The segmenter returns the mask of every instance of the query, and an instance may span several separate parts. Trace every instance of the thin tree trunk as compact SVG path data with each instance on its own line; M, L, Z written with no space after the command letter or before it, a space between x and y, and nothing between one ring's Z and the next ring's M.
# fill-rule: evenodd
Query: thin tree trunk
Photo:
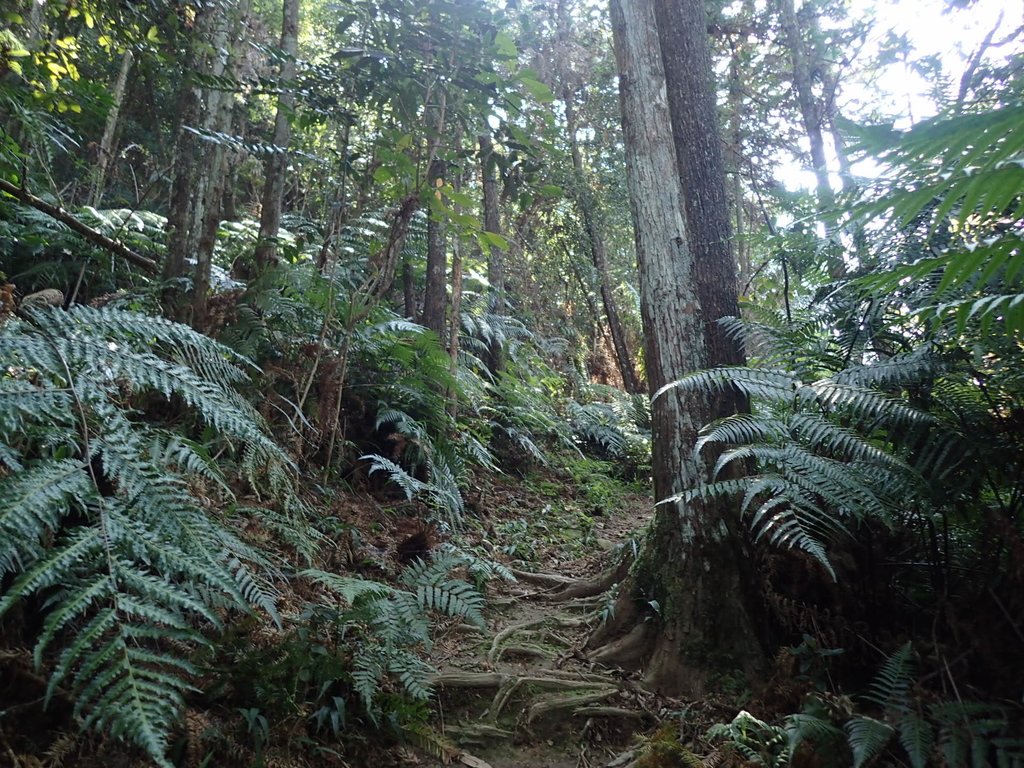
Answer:
M447 273L446 227L438 212L431 210L427 225L427 255L425 285L421 323L427 328L436 332L443 345L445 341L445 309ZM435 156L430 163L427 176L428 189L439 199L441 195L440 188L445 182L446 163Z
M457 234L452 241L452 258L450 312L448 333L449 339L450 369L453 381L456 379L458 369L459 345L459 336L461 328L462 287L463 277L462 240ZM452 419L457 418L458 406L458 394L457 387L453 387L448 393L448 412ZM462 176L460 172L453 178L453 187L456 192L462 192ZM460 131L456 139L456 146L461 152L462 146L462 136ZM457 207L457 212L461 212L461 208Z
M636 371L633 358L628 348L623 327L611 284L604 241L598 224L592 195L587 182L577 136L578 127L571 93L567 86L563 95L566 118L566 124L575 178L575 198L583 223L591 258L596 271L604 310L618 366L625 390L631 393L641 392L643 388Z
M100 142L92 192L90 196L90 206L99 207L103 196L107 170L114 153L114 147L119 117L129 76L134 58L133 51L129 47L123 54L120 68L112 90L112 104L107 116L102 137Z
M795 9L793 0L779 0L782 25L791 57L793 85L803 125L809 140L812 166L816 179L819 210L823 215L827 228L831 231L835 225L833 210L835 205L834 194L831 188L822 132L822 116L813 94L810 69Z
M191 130L197 126L203 113L203 88L196 82L195 74L205 72L205 58L200 51L211 44L208 32L215 9L202 7L197 12L193 28L193 41L184 81L178 98L177 133L173 158L174 176L171 187L167 225L167 254L164 262L163 277L166 284L162 298L165 313L174 320L183 321L187 319L187 306L184 301L181 281L186 273L185 267L187 259L195 253L198 243L199 231L194 225L197 207L201 207L203 196L197 193L202 173L200 169L204 148L201 139Z
M573 75L569 63L564 56L559 56L558 66L562 83L562 99L565 111L566 129L574 175L574 199L582 221L592 262L597 274L600 292L617 366L626 391L633 393L641 392L643 388L636 371L633 357L630 352L611 284L605 245L597 217L596 206L588 183L577 136L578 128L573 89L570 81ZM565 0L559 0L555 10L558 33L557 45L561 48L567 46L571 37L571 22Z
M502 235L500 219L498 183L495 174L496 162L492 139L489 134L481 134L479 140L483 201L484 231ZM505 310L505 284L504 253L499 247L489 246L486 253L488 280L493 298L493 311L497 314L503 314Z
M259 238L255 253L256 270L258 274L262 273L276 260L277 240L280 226L291 129L290 119L296 103L294 84L296 73L298 46L299 0L283 0L282 29L280 44L283 56L279 77L280 92L278 98L272 151L265 164L265 177L261 205L261 214Z
M338 258L336 242L342 230L346 215L347 195L347 185L349 174L349 153L351 130L351 124L347 119L342 129L339 133L339 140L342 154L340 166L338 171L340 178L333 203L330 208L329 215L329 221L323 244L318 255L317 266L321 273L327 273L328 262L333 264Z
M484 230L501 236L498 181L495 175L496 162L492 139L489 134L482 134L478 137L482 185L482 195ZM486 248L487 272L491 298L491 310L498 316L506 313L505 254L501 248L489 244ZM504 367L502 344L496 340L490 344L488 366L492 374L497 374Z
M196 252L196 264L194 272L191 321L194 328L201 331L206 330L208 301L211 284L211 269L217 234L222 218L222 204L228 179L228 149L220 142L206 148L206 166L209 178L208 191ZM223 78L232 73L235 59L243 41L251 6L251 0L240 0L233 9L231 19L224 17L215 48L217 54L212 73L214 77ZM214 134L227 135L232 134L234 113L233 93L218 89L209 91L204 129Z
M403 302L404 312L404 316L411 321L416 321L417 313L415 285L412 262L410 257L406 254L403 258L402 273Z

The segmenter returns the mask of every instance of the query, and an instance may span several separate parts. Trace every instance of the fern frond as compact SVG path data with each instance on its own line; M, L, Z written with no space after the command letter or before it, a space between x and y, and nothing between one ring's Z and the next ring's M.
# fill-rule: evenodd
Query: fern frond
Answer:
M870 691L866 698L885 708L905 708L909 690L915 675L913 645L908 641L886 659L870 686Z
M317 569L307 569L299 572L297 576L310 579L331 591L351 606L363 598L382 598L394 593L394 588L386 584L356 577L346 577Z
M15 573L0 597L0 616L28 598L45 592L46 598L34 650L36 666L51 664L49 693L61 686L74 693L76 713L86 726L99 728L140 746L159 766L171 765L166 755L168 734L175 725L195 671L186 659L189 649L206 642L198 628L219 629L225 610L260 608L277 621L276 593L267 574L275 574L264 554L244 543L193 494L189 481L200 477L227 503L232 493L204 449L191 438L153 426L129 409L134 394L155 393L189 408L197 421L234 448L254 485L263 481L292 500L291 461L267 435L260 417L232 387L247 379L236 354L187 327L129 312L74 307L69 312L34 310L27 318L0 326L0 348L11 366L2 373L0 396L15 403L0 419L0 442L29 459L0 481L0 573ZM53 413L57 403L67 406L63 414Z
M866 716L856 716L845 722L844 727L853 755L853 768L860 768L868 763L884 749L892 737L894 731L893 727L886 723Z
M911 768L926 768L930 761L935 739L935 729L926 719L916 712L908 709L899 714L896 720L896 726L900 743L910 760Z

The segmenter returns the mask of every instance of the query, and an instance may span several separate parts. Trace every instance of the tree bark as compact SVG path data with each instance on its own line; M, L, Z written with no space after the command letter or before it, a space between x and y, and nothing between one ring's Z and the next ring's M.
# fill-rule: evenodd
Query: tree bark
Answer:
M490 134L482 134L478 137L482 184L482 195L484 231L502 235L500 215L498 182L495 175L496 161L492 140ZM506 313L505 255L502 249L489 244L486 249L488 283L490 288L491 302L491 310L498 316ZM502 344L496 340L490 344L488 358L488 368L493 375L499 373L504 364Z
M599 283L599 289L618 368L627 392L636 393L643 391L628 345L611 284L605 245L598 223L593 198L586 178L577 135L578 127L571 93L566 87L563 98L565 106L566 124L575 177L574 181L576 203L583 222L587 243Z
M208 198L205 204L196 251L196 263L194 272L192 302L192 326L201 332L206 330L208 301L211 284L211 270L217 234L222 217L222 203L228 181L228 149L222 142L205 146L206 157L204 166L208 177ZM212 68L212 76L222 78L232 73L248 19L252 0L239 0L229 15L227 11L217 35L216 56ZM229 135L233 131L234 101L232 93L220 89L208 91L204 129L214 134Z
M445 238L445 225L437 211L431 210L427 226L427 257L424 296L421 324L436 333L443 345L445 341L445 308L447 277L447 252ZM443 184L446 171L446 162L436 157L431 160L428 170L427 181L430 193L440 198L440 188Z
M502 235L500 217L498 183L495 174L496 160L491 137L487 134L481 134L478 139L479 143L482 182L484 231ZM497 315L505 312L505 295L504 252L499 248L490 245L487 250L487 268L488 280L493 298L493 310Z
M291 132L290 120L296 101L294 87L298 48L299 0L284 0L280 45L283 55L279 79L281 89L278 98L272 151L265 164L265 177L261 205L260 233L255 253L256 270L259 275L276 260L277 240L281 220L285 178L288 161L288 148Z
M729 247L728 210L702 4L688 0L660 10L656 23L654 0L612 0L611 9L627 160L627 178L635 227L649 382L652 393L679 376L724 359L734 363L738 350L715 335L715 319L736 304L735 272ZM661 505L632 575L621 591L614 619L590 641L597 661L642 660L647 686L668 694L700 695L713 677L739 670L752 674L761 666L763 655L748 607L741 567L743 551L729 507L711 502ZM699 427L736 403L669 391L653 401L653 469L656 500L662 501L706 478L707 464L692 453ZM684 107L695 115L682 124L676 112ZM692 218L708 214L715 226ZM697 128L707 136L692 136ZM680 148L684 140L695 144Z
M120 68L112 90L112 103L105 122L104 130L99 147L92 191L90 197L90 205L97 209L100 205L103 195L107 171L114 152L114 147L119 117L129 76L134 58L133 51L129 47L123 54Z
M813 94L811 72L798 21L793 0L779 0L781 20L792 63L792 74L793 86L803 125L809 140L812 166L816 179L818 207L830 232L835 226L833 210L835 203L825 155L821 112Z

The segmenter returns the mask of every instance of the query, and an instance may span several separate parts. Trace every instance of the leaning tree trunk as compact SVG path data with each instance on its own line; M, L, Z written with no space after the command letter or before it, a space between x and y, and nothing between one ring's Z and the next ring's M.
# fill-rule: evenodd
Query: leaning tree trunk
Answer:
M635 225L649 382L652 393L679 376L713 363L735 362L736 354L726 355L723 339L709 337L715 318L735 306L735 274L729 250L728 212L702 5L691 0L665 13L660 44L653 0L612 0L611 7L627 160L627 178ZM760 668L762 652L748 607L742 568L742 550L730 509L718 502L662 503L656 511L654 524L629 580L622 587L614 619L591 642L594 660L644 666L646 684L664 693L697 695L705 690L709 679L727 670ZM663 501L693 486L706 477L707 465L692 452L699 427L733 404L667 390L652 403L653 463L656 500ZM669 107L682 96L709 136L705 140L690 135ZM669 82L677 92L666 102L666 77L680 77L676 64L686 62L690 83ZM691 219L702 212L712 213L719 227L713 231ZM733 275L711 291L709 274ZM676 63L661 55L670 46L682 58ZM678 150L681 139L696 142L683 153ZM728 266L707 261L724 255L729 257ZM710 152L710 157L694 158L694 152ZM713 243L697 241L712 236Z
M288 146L291 134L290 118L296 102L294 86L297 64L297 49L299 14L299 0L284 0L280 46L283 54L279 80L280 90L276 115L273 142L273 150L268 157L265 166L265 177L261 203L261 214L259 238L255 253L256 270L259 275L275 261L282 211L285 177L288 164Z

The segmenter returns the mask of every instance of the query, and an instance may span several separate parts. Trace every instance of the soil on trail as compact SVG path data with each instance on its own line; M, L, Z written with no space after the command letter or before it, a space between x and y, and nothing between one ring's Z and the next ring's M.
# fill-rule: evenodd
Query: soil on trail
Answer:
M585 642L611 606L615 587L606 588L626 571L653 511L651 497L634 487L627 488L601 478L577 478L570 482L553 477L529 482L501 479L482 489L477 503L486 515L481 544L513 569L517 582L490 585L486 633L463 624L453 625L437 639L431 655L439 673L437 689L439 717L434 726L445 740L441 762L498 768L572 768L604 765L627 748L635 732L649 729L661 704L620 671L596 667L586 659Z

